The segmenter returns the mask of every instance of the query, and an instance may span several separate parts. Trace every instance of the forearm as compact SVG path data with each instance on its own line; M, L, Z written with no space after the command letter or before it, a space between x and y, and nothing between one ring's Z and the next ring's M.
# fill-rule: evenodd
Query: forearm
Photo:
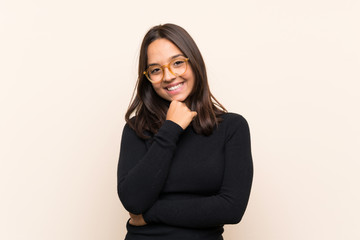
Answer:
M162 189L166 179L176 145L177 140L182 131L182 129L177 125L171 122L167 121L154 137L153 142L149 148L145 147L144 141L139 141L136 137L132 136L133 132L127 132L123 137L119 160L118 173L118 193L121 201L126 209L130 212L136 214L142 213L152 205L157 200L158 196Z
M250 137L248 125L245 119L240 118L233 127L234 128L226 140L224 152L225 165L224 166L224 174L222 184L217 194L210 196L204 196L194 197L190 199L168 199L164 198L155 202L153 206L143 215L146 222L159 222L175 226L190 227L207 227L238 223L242 218L248 202L252 184L253 174L253 166L250 143ZM217 170L222 171L222 169Z
M151 208L147 211L143 215L146 222L151 223L164 223L170 225L182 227L192 227L196 228L211 227L226 224L234 224L240 222L247 206L251 187L252 177L252 172L250 169L245 183L237 194L231 193L221 193L217 195L178 200L174 199L169 200L165 199L157 200Z

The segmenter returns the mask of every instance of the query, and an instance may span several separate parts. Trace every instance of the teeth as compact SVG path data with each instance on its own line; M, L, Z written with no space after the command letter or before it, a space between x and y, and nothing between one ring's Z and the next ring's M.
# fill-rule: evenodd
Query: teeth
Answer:
M181 83L177 85L169 88L167 88L167 90L172 91L177 89L183 84Z

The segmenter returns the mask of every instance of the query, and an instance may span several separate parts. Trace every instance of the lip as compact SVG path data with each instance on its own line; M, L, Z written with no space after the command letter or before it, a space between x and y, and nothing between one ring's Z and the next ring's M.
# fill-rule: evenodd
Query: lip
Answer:
M178 83L173 83L168 85L163 88L168 91L167 88L169 88L175 86L179 84L183 84L185 82L176 82Z
M174 95L178 94L183 91L184 85L185 87L185 82L177 82L179 83L170 84L165 87L164 88L165 91L170 95ZM172 87L177 85L181 84L183 84L178 88L176 89L171 91L166 88Z

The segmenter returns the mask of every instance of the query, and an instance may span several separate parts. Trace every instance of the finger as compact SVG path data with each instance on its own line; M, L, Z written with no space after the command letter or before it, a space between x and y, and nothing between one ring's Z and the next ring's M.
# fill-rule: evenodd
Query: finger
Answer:
M170 104L174 105L180 103L180 102L176 100L172 100Z

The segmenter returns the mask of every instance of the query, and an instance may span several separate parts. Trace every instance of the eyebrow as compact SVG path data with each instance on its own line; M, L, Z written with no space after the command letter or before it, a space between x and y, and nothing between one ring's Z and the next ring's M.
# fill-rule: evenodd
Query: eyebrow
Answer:
M172 60L180 56L186 57L181 53L176 55L175 55L169 58L169 60ZM161 65L157 63L150 63L152 64L148 64L148 66Z

